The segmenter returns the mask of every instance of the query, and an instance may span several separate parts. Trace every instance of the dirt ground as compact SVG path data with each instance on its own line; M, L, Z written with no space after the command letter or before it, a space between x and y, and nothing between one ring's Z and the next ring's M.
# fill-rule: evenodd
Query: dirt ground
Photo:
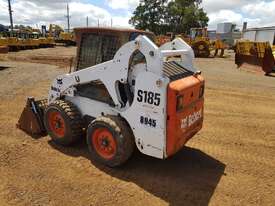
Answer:
M26 96L46 97L51 80L57 75L68 70L71 58L75 53L75 48L65 48L59 47L52 49L42 49L30 51L23 51L0 56L0 193L0 205L86 205L224 205L275 205L275 128L275 78L236 69L232 58L224 58L196 59L195 64L203 73L206 80L205 109L205 119L203 129L189 142L185 148L172 158L165 160L160 160L137 153L132 158L125 166L115 169L108 168L91 161L84 141L77 144L73 147L62 147L55 144L47 137L33 139L20 130L16 129L16 123L25 103Z

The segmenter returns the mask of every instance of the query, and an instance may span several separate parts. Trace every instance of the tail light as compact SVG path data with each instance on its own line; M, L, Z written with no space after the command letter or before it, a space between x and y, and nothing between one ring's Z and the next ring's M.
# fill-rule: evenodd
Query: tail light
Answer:
M183 95L178 95L177 98L176 110L178 111L182 110L184 105L183 104L183 99L184 99Z
M205 86L204 85L204 84L200 87L199 98L203 97L204 93Z

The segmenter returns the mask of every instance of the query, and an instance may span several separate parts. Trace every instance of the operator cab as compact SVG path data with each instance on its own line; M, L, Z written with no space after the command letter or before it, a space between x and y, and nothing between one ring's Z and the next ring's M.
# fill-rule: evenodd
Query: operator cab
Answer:
M139 30L131 29L104 28L92 27L89 28L78 28L74 29L76 36L77 48L77 52L76 63L74 71L78 71L107 61L112 60L118 49L123 45L128 42L136 39L140 35L145 35L153 41L155 37L153 33ZM102 82L98 81L94 81L89 83L76 86L78 95L106 103L114 107L113 101L108 92L105 86ZM130 105L133 97L133 91L131 91L129 84L118 83L118 88L122 102L125 106L128 101ZM131 65L139 63L145 59L140 52L136 52L131 59Z
M108 61L113 59L114 55L121 46L128 42L136 39L140 35L145 35L153 41L155 37L153 33L140 30L130 29L107 28L105 27L100 28L96 27L91 27L87 28L75 28L74 31L76 35L77 47L78 47L77 52L77 56L76 60L75 71L76 71Z

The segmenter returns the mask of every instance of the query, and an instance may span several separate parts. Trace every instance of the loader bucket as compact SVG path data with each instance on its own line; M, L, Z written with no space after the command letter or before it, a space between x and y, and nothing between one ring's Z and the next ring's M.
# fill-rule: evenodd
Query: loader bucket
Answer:
M236 46L235 63L239 67L243 66L245 64L252 66L257 70L263 71L267 74L271 73L275 68L275 61L274 57L272 53L272 50L268 42L255 42L245 41L243 42L237 42Z
M45 109L47 105L47 101L46 99L35 101L34 97L29 97L27 100L25 108L24 108L22 113L17 124L17 128L18 128L24 131L28 134L33 137L45 136L46 132L43 121L44 109Z

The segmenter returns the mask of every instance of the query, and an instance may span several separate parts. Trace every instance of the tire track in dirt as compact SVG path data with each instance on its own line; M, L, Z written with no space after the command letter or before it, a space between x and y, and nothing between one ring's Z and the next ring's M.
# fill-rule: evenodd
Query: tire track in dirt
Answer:
M211 154L215 156L230 159L232 158L232 160L240 162L244 162L248 161L255 164L263 164L267 166L274 167L275 163L273 158L264 157L246 152L241 152L241 151L231 147L226 147L221 145L209 144L205 144L198 142L191 142L187 144L189 145L188 146L201 149L201 150Z

